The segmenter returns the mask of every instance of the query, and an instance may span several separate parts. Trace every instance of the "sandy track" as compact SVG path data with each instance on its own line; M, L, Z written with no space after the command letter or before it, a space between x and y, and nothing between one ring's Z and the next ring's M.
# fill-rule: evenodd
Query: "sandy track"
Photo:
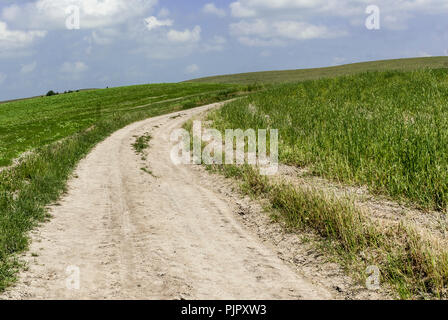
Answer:
M21 274L17 285L4 294L2 298L37 299L325 299L332 298L332 294L321 286L315 285L299 274L288 264L278 258L277 254L241 223L225 196L202 182L204 177L190 166L175 166L168 157L172 146L169 140L170 133L190 117L217 105L212 105L150 119L133 124L117 132L96 147L79 165L69 185L69 191L51 211L53 218L32 234L31 254L25 256L30 268ZM153 138L146 163L156 177L142 171L143 163L131 146L136 137L150 131ZM69 290L66 285L68 266L77 266L80 271L80 290Z

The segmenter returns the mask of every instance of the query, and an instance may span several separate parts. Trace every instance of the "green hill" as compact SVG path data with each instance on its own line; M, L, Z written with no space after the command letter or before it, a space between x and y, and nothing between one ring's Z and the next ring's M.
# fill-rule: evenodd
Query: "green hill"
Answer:
M432 69L443 68L448 68L448 56L440 57L416 58L387 60L367 62L357 63L338 66L322 68L275 71L258 72L216 76L194 79L186 82L216 83L233 83L237 84L260 83L277 83L294 82L347 75L370 71L400 70L405 71L428 68Z

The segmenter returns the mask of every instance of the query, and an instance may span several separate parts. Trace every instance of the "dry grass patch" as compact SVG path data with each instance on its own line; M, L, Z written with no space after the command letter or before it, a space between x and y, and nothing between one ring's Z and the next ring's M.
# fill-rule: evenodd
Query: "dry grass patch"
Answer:
M241 183L241 192L257 198L263 198L268 200L273 219L282 223L291 231L313 231L322 240L319 247L337 259L359 281L365 280L365 271L368 266L377 266L381 272L382 282L388 287L393 288L401 299L448 298L448 251L434 238L424 237L411 226L402 223L394 224L379 224L370 218L368 212L357 207L350 198L342 198L308 187L300 187L285 183L274 182L266 177L259 175L257 169L247 165L243 166L226 165L222 166L207 166L208 170L222 174L229 178L237 178Z

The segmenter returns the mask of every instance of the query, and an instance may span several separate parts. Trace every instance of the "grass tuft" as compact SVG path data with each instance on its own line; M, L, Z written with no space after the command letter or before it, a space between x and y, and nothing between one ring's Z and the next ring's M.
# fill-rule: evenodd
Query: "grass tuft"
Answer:
M143 136L137 137L137 138L134 144L132 144L132 145L135 150L137 154L143 154L144 151L148 148L149 148L149 143L152 138L152 137L149 133L145 133Z

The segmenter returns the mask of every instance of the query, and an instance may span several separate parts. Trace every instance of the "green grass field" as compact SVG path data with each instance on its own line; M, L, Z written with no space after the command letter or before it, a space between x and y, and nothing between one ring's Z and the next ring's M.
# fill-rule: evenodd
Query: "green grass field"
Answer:
M441 57L417 58L388 60L356 63L332 67L308 69L291 70L258 72L237 74L216 76L190 80L189 82L206 83L229 83L244 84L257 83L270 84L277 83L294 82L334 77L359 73L369 71L378 71L397 70L406 71L429 68L431 69L442 68L448 68L448 57L445 56Z
M179 110L185 107L193 107L220 97L225 97L239 88L233 85L211 84L157 84L87 91L48 97L41 97L8 103L0 104L0 167L11 164L11 161L22 153L64 138L86 129L97 122L119 114L128 114L145 110L152 114Z
M280 160L288 164L310 168L313 174L355 185L366 185L375 193L388 195L394 198L408 200L424 208L443 210L448 209L448 69L408 72L395 71L371 73L281 85L227 105L215 113L215 124L220 128L276 128L280 130Z

